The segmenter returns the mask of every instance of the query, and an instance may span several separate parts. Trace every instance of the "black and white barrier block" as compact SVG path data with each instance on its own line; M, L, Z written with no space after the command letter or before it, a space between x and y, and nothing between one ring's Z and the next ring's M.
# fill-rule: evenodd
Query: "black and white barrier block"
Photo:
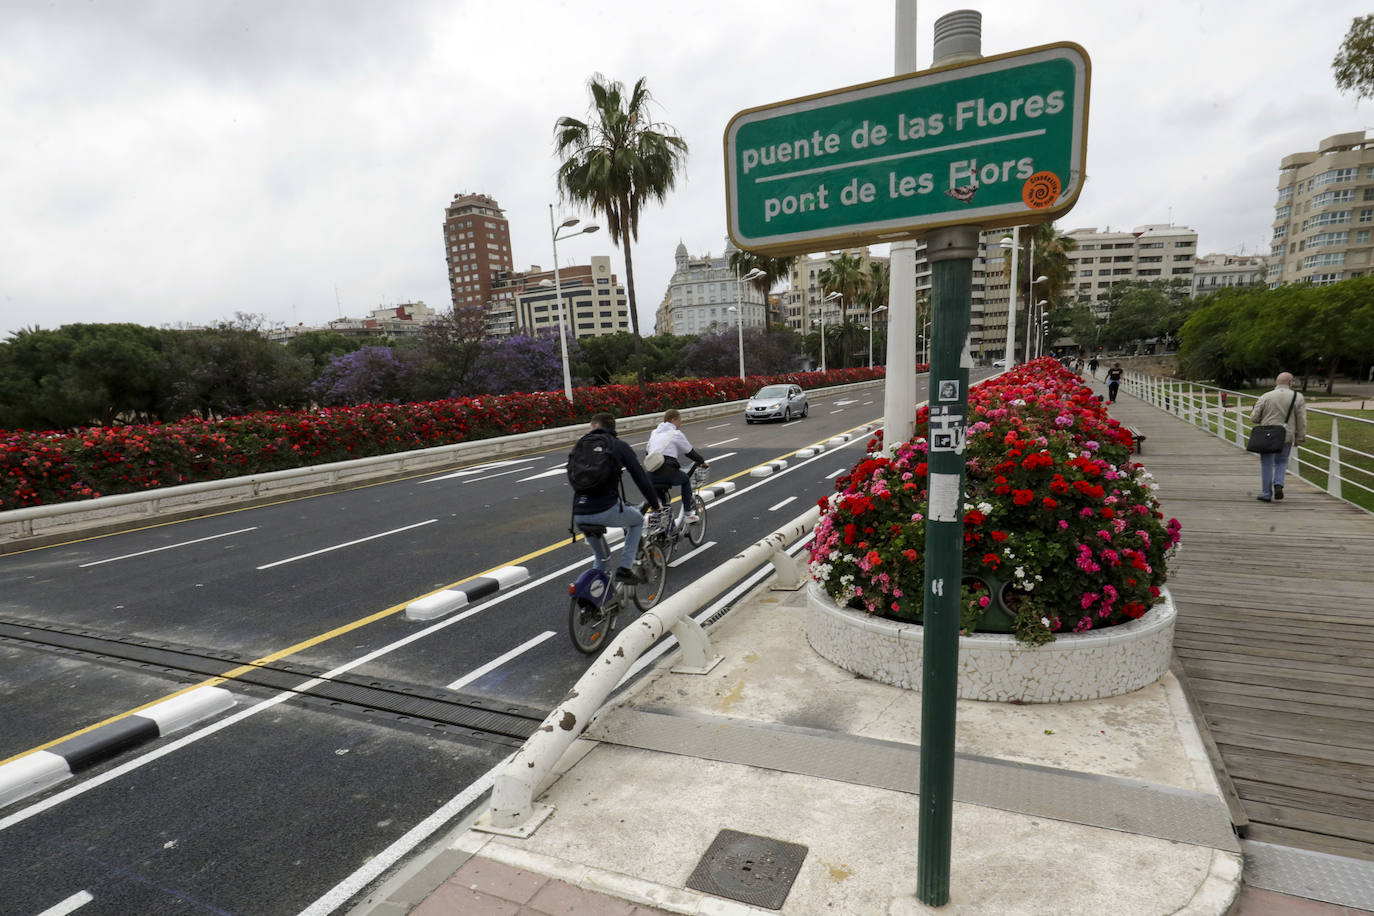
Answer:
M704 502L708 503L721 498L726 495L735 491L736 487L733 481L726 481L721 483L709 486L699 488L697 492Z
M784 460L778 460L776 461L768 462L755 467L750 471L750 477L759 478L770 476L786 468L788 463Z
M817 447L810 447L797 450L794 454L797 459L807 459L813 457L821 451L821 449Z
M834 448L842 445L848 442L853 438L851 434L846 433L830 438L826 443L827 447Z
M47 749L22 756L0 766L0 808L68 779L75 773L104 761L130 748L165 735L233 707L234 699L230 691L219 687L202 686L61 742Z
M457 588L441 590L411 603L406 607L405 617L410 620L431 620L494 594L498 591L526 581L529 577L527 568L520 566L508 566L497 569L489 576L476 577Z

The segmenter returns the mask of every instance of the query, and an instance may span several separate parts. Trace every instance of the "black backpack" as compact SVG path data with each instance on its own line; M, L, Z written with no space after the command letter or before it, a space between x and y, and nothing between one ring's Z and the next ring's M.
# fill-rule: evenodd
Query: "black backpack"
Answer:
M614 453L614 436L603 430L594 430L580 438L569 454L566 467L568 481L577 495L593 495L614 487L618 481L621 467Z

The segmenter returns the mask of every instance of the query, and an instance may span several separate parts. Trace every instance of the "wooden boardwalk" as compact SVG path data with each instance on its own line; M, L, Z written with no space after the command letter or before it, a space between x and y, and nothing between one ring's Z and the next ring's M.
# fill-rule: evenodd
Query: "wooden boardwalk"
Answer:
M1182 523L1183 545L1171 568L1169 587L1179 609L1174 651L1244 813L1240 825L1249 839L1374 861L1374 515L1340 501L1289 474L1284 502L1259 503L1259 459L1123 391L1110 413L1148 436L1139 459L1157 479L1163 510Z

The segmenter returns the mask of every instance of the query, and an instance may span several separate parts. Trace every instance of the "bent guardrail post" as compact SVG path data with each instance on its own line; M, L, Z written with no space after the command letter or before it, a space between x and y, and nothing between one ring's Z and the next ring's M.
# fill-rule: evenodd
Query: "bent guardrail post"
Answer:
M478 830L516 836L530 836L552 809L543 806L537 813L533 802L565 751L580 736L634 663L666 631L671 628L682 644L685 664L709 661L709 641L699 624L687 616L715 594L742 578L771 555L809 533L819 521L818 505L754 544L639 617L605 649L525 744L503 765L493 782L491 808L473 826Z

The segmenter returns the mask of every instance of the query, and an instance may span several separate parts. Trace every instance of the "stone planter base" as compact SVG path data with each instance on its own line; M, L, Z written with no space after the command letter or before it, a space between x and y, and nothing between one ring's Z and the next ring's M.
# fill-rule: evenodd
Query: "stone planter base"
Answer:
M1020 643L1011 635L981 634L959 637L958 697L997 702L1049 703L1096 699L1128 693L1155 682L1169 670L1176 610L1166 589L1162 600L1141 618L1122 625L1082 634L1057 634L1054 642L1035 648ZM923 629L920 625L893 621L838 606L813 581L808 588L807 638L815 651L841 668L883 683L919 691L922 679Z

